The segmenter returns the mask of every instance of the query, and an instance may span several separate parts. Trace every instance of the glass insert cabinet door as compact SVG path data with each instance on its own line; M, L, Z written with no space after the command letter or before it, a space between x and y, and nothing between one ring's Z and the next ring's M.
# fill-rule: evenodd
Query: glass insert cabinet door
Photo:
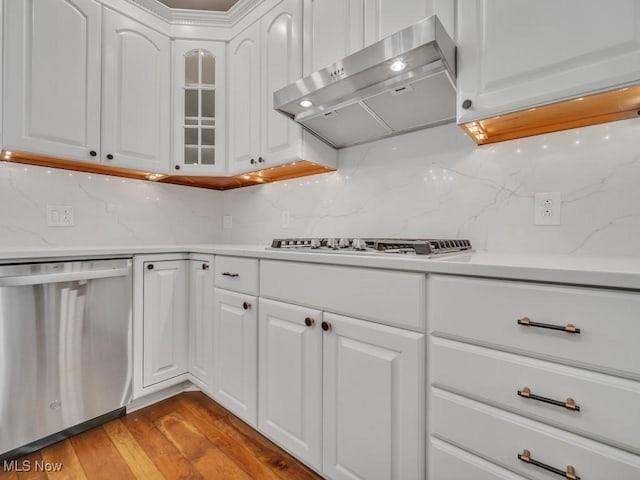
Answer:
M223 175L225 168L225 91L225 50L223 42L190 41L176 40L174 44L174 83L175 87L174 112L174 136L173 175Z

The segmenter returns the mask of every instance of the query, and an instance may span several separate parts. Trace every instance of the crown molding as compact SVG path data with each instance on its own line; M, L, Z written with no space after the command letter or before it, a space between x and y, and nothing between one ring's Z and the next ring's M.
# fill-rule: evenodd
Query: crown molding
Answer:
M173 25L195 25L199 26L232 27L242 18L263 2L265 0L239 0L232 8L225 12L179 9L172 9L156 0L125 0L128 2Z

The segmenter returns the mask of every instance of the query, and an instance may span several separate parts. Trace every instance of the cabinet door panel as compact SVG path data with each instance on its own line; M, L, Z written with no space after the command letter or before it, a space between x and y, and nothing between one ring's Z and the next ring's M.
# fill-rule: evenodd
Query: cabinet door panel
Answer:
M274 92L298 80L302 75L302 61L301 50L302 40L300 36L301 14L301 5L300 0L285 0L262 19L262 44L263 52L262 56L264 81L262 87L262 101L264 105L262 128L262 144L261 155L265 160L264 166L268 167L295 160L300 158L300 151L302 134L300 125L273 109L273 96Z
M256 312L257 302L255 297L219 289L215 289L214 346L214 368L213 395L216 400L248 423L253 426L257 426L257 316ZM248 308L243 308L246 302Z
M174 105L173 136L174 140L173 157L174 173L177 167L182 175L224 175L226 152L225 140L226 134L226 92L225 88L226 68L226 50L224 42L193 40L175 40L173 46L174 70ZM187 104L186 97L194 98L195 102Z
M143 316L144 334L144 350L143 354L144 372L144 387L148 386L186 373L188 365L187 350L187 331L188 311L186 302L187 292L187 262L180 260L145 263L144 274L144 312ZM152 264L152 269L146 268Z
M189 372L200 382L200 386L208 391L210 387L211 375L211 362L213 319L212 301L213 285L212 271L210 262L197 260L189 261L190 268L189 279L189 346Z
M101 6L92 0L10 0L6 1L5 38L5 69L4 148L84 161L98 161L99 157L91 157L89 151L100 149L100 80Z
M167 172L169 168L170 150L170 40L143 25L105 8L104 23L103 113L103 145L102 154L104 163L115 166L133 168L153 172ZM107 155L114 155L110 161Z
M614 8L605 8L598 2L540 0L534 3L505 0L473 0L458 3L459 37L458 118L461 123L497 114L521 109L637 81L640 76L640 2L636 0L620 0ZM465 98L473 101L473 107L467 111L459 106Z
M229 151L229 171L233 174L257 169L250 163L250 159L258 160L260 146L261 77L260 54L260 22L256 22L229 43L229 126L230 130L229 135L230 140Z
M323 337L323 472L335 479L413 479L424 478L424 335L324 312L324 320L332 326Z
M321 312L301 307L268 300L260 299L259 342L260 359L259 380L259 430L315 468L321 469L322 416L321 403L322 387ZM305 324L305 318L313 319L315 323L311 327Z
M391 2L387 0L365 0L365 45L367 46L373 43L415 23L433 14L434 10L434 0L404 0L397 2Z
M364 47L364 0L307 0L304 5L304 52L303 56L304 66L304 75L310 74L337 61L354 52Z

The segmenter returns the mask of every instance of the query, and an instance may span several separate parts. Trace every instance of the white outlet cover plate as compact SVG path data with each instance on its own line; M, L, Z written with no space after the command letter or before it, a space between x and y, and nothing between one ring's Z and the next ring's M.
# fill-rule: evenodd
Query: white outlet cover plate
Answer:
M71 227L75 225L74 212L73 206L51 205L46 205L46 214L47 226L52 227Z
M534 225L550 225L555 226L560 225L561 215L561 196L560 192L548 192L544 193L536 193L534 203Z
M223 228L226 229L232 229L233 225L233 217L230 215L224 215L223 218Z

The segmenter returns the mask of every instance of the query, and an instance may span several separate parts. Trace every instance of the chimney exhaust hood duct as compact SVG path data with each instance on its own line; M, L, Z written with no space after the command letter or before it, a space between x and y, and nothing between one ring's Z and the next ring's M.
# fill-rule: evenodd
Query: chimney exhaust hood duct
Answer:
M375 43L274 93L274 108L287 115L336 148L346 147L385 137L454 121L456 113L455 81L456 75L456 46L435 15Z

